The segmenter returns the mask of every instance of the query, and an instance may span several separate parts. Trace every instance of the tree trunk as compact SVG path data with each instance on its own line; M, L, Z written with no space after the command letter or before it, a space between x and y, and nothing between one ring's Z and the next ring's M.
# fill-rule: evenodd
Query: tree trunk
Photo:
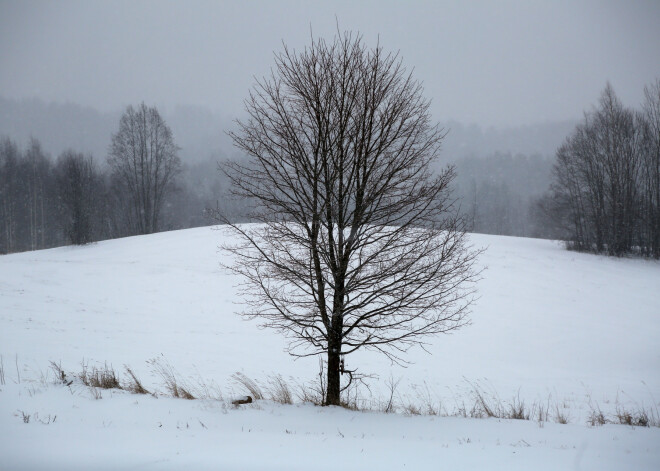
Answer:
M344 292L344 279L345 268L342 267L342 274L335 279L336 284L333 302L333 310L328 343L328 373L326 405L340 405L341 379L340 359L343 340L342 336L343 328ZM339 229L340 238L343 233L342 229ZM340 244L343 245L343 240L340 240Z
M327 376L327 382L326 405L340 405L340 346L335 342L331 342L328 349Z

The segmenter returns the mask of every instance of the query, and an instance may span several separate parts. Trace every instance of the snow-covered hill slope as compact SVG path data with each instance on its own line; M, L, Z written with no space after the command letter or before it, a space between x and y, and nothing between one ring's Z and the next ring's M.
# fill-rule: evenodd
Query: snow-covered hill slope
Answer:
M66 433L50 436L46 429L16 427L24 425L15 414L22 401L35 402L24 386L47 375L49 360L60 362L65 370L80 371L80 363L129 365L149 388L160 388L149 359L164 358L183 376L217 382L228 395L240 389L230 379L236 371L263 383L269 375L280 374L292 384L313 380L319 370L316 358L294 360L285 353L286 339L237 316L236 279L218 266L225 255L217 249L225 236L222 230L200 228L102 242L82 247L67 247L0 257L0 346L7 386L0 387L0 431L3 437L18 433L13 441L0 440L0 469L4 447L34 440L66 440ZM376 405L387 393L387 380L399 381L396 395L401 403L429 396L448 414L470 401L475 387L506 402L515 397L531 403L548 403L559 407L573 425L547 424L551 430L571 430L570 434L606 434L598 439L605 443L613 438L602 431L622 426L609 425L599 429L585 428L585 420L595 404L607 414L615 414L617 406L658 411L660 396L660 263L652 261L608 258L565 251L557 242L472 234L473 246L486 248L478 263L485 268L478 286L479 299L472 308L472 324L451 335L432 338L426 352L414 349L405 357L412 362L406 369L392 364L385 358L369 351L347 357L347 366L378 377L359 395L365 405ZM229 411L231 427L238 428L242 416L256 428L263 417L266 431L274 422L265 416L295 416L299 434L310 433L305 421L327 420L332 423L326 433L340 440L344 424L357 419L350 412L318 413L314 408L265 405L266 411ZM484 430L486 421L437 417L444 432L429 432L429 447L470 437L469 429L492 442L513 439L520 427L531 427L532 435L541 433L533 422L507 423L502 436ZM434 426L430 418L410 418L404 427L392 415L373 418L353 435L403 427L422 437ZM658 429L646 429L629 439L639 447L638 464L658 463L658 451L646 451L649 439L660 443ZM213 406L183 405L175 399L163 399L175 410L192 407L214 425L223 423ZM581 447L580 439L545 446L544 452L518 464L527 465L568 443ZM134 415L139 430L143 412L150 426L163 402ZM242 469L251 462L249 448L243 457L229 462ZM119 393L104 403L128 404L133 402ZM48 387L39 405L61 393ZM114 423L120 436L126 421L119 418ZM13 450L14 466L21 462L15 446ZM196 434L212 433L196 424ZM149 435L143 445L148 447L157 437ZM619 428L616 436L627 435L629 429ZM86 410L111 406L85 405ZM66 407L56 424L65 421ZM289 438L276 442L286 448ZM217 450L203 455L216 458ZM355 469L367 468L368 459ZM121 465L138 463L130 459Z

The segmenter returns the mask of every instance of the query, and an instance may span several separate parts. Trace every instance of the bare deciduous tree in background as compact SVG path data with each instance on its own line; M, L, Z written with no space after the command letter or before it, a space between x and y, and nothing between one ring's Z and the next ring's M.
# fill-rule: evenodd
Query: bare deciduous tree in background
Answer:
M143 103L135 109L130 105L121 117L118 132L113 135L108 160L118 181L123 185L128 197L126 204L126 215L134 234L147 234L159 231L161 209L165 197L171 189L175 177L180 170L181 165L171 131L158 112L156 108L149 108Z
M45 246L46 226L47 213L46 208L47 191L46 182L50 167L50 163L44 153L38 140L31 138L24 157L24 170L26 189L26 214L28 218L29 238L31 251Z
M652 85L645 87L645 99L640 120L642 124L642 150L644 170L642 174L641 190L643 195L641 217L643 225L643 239L648 241L648 253L656 258L660 258L660 78L656 80Z
M58 195L62 213L61 223L70 243L79 245L88 243L95 240L94 234L97 219L98 203L102 196L102 187L101 180L95 169L91 155L86 158L83 154L70 151L65 151L58 159L56 167Z
M660 82L646 90L646 102L641 113L624 107L609 84L602 92L598 108L586 114L584 120L558 149L552 193L540 202L547 214L566 227L570 246L578 250L591 251L619 256L629 253L639 253L657 258L660 254L659 242L660 238L660 180Z
M17 146L7 138L0 140L0 242L0 254L9 253L15 250L17 226L17 221L19 213L18 197L20 193L19 188L19 169L20 155Z
M449 192L454 169L448 168L433 176L429 165L437 158L444 133L430 122L429 103L422 95L422 87L404 69L397 55L385 54L381 48L367 49L359 36L347 32L330 43L317 39L300 54L287 48L275 58L275 69L269 78L258 82L246 103L249 120L239 123L239 131L232 135L235 145L249 156L246 162L235 161L225 168L237 196L252 201L252 220L262 224L240 225L227 221L240 241L227 247L235 257L234 271L244 277L243 291L248 307L244 314L290 337L290 354L301 356L327 354L327 405L339 405L344 356L361 348L374 349L397 361L410 346L423 345L425 336L453 331L466 324L475 276L472 266L477 253L466 246L462 222L456 215Z

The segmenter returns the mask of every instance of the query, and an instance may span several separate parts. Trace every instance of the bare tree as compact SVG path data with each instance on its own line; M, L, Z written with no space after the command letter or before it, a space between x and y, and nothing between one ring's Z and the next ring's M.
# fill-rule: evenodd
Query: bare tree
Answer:
M570 237L572 246L577 249L606 253L619 256L630 251L639 241L639 182L644 169L640 153L642 138L637 120L633 111L623 106L608 83L601 95L598 109L586 114L584 120L558 149L553 192L556 207L567 211L564 220L570 224Z
M63 213L61 222L64 226L64 231L69 240L73 244L81 245L96 240L95 236L97 216L97 210L102 194L101 177L97 174L91 156L86 157L82 154L71 151L65 151L58 159L56 167L58 194Z
M23 159L23 168L26 197L25 201L27 208L26 214L28 218L29 239L30 243L29 247L31 251L45 247L46 227L46 206L45 202L47 198L47 178L50 172L51 163L42 150L40 142L36 138L31 138Z
M0 253L39 249L53 246L59 242L56 226L57 216L57 207L52 178L52 165L50 159L42 150L41 145L37 139L31 138L25 151L20 150L16 144L7 138L0 141Z
M224 168L238 197L252 201L251 219L261 224L239 225L220 216L236 233L238 242L226 246L235 258L230 268L244 277L243 291L248 309L243 314L283 333L290 338L290 353L298 356L327 355L327 405L340 404L341 373L354 374L344 367L344 356L363 348L378 350L394 361L402 361L401 354L413 346L422 345L427 335L450 332L466 324L476 273L471 269L477 253L467 248L461 219L456 215L449 192L454 168L447 168L434 176L429 166L437 159L444 132L430 122L429 102L423 98L421 85L404 69L397 55L384 53L381 47L369 50L358 36L345 32L330 43L313 39L311 46L298 53L287 48L275 57L275 68L270 77L258 82L245 104L250 119L238 123L239 131L231 135L236 146L249 156L246 161L235 161Z
M0 224L1 228L0 237L0 254L13 252L16 247L16 242L17 222L19 210L17 202L19 191L19 170L20 154L16 144L7 138L0 140Z
M158 232L161 223L160 219L164 198L171 189L175 177L180 170L181 165L171 131L158 112L156 108L149 108L143 103L135 109L130 105L120 119L119 130L112 138L108 162L127 193L126 208L126 217L134 233L143 234Z
M642 143L642 157L645 170L642 174L641 189L643 196L641 215L643 227L643 238L646 242L645 246L648 254L660 259L660 78L651 85L644 88L645 100L640 118L643 138Z

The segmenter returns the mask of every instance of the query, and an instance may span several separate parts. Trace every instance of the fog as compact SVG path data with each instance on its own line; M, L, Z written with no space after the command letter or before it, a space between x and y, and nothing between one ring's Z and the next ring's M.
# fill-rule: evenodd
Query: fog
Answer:
M331 40L340 31L359 31L366 45L398 53L408 71L424 85L424 97L431 99L431 117L447 131L437 169L449 163L457 167L452 191L471 231L508 235L555 238L567 237L565 229L547 218L547 195L553 180L556 151L581 121L598 106L600 94L609 82L625 109L641 110L645 87L660 77L660 3L656 0L614 1L498 1L466 2L342 1L336 2L288 1L219 2L215 1L0 1L0 195L7 200L0 210L0 253L55 246L70 242L70 208L61 206L69 186L61 175L69 168L60 157L70 155L88 174L94 194L91 238L95 240L132 235L118 198L123 195L106 160L113 135L127 106L142 103L157 108L171 130L183 166L163 206L162 230L209 224L207 209L220 207L239 218L246 218L244 205L227 203L229 183L217 168L218 161L240 156L227 134L237 120L245 117L243 102L256 80L270 73L274 54L287 46L298 51L310 44L312 37Z
M660 75L660 1L458 2L342 1L338 2L266 1L259 2L83 1L0 1L0 96L9 99L39 98L43 100L94 107L103 112L118 112L128 105L144 101L172 114L177 105L200 105L227 119L242 115L242 101L255 79L269 72L274 51L282 50L282 43L298 49L309 43L310 36L330 38L338 29L360 31L368 45L381 44L386 50L399 51L406 65L425 86L425 95L433 100L433 115L435 119L498 128L579 119L597 98L599 92L609 80L625 105L636 106L642 101L643 86Z

